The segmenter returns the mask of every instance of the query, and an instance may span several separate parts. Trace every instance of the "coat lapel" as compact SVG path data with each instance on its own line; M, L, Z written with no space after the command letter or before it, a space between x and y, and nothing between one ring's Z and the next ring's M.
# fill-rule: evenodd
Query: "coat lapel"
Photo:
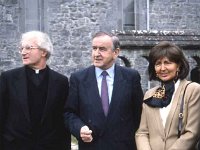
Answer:
M27 84L26 75L25 68L23 67L19 69L22 69L18 72L20 73L15 75L16 79L15 81L14 79L15 83L14 81L14 86L16 91L16 95L17 95L20 103L22 107L22 109L27 120L30 122L29 106L28 105L27 90Z
M55 81L57 81L56 77L51 69L49 67L49 76L47 96L46 103L44 108L44 112L42 116L41 121L42 123L44 120L44 119L50 110L51 106L53 105L55 100L56 100L55 95L56 97L56 91L57 87L56 89L58 83Z
M107 131L107 125L108 127L110 123L115 119L116 115L116 111L119 111L120 103L123 101L124 97L122 94L123 93L127 93L123 90L126 90L126 86L127 84L126 80L123 79L123 76L121 70L119 66L115 65L115 74L114 78L113 89L111 101L109 108L108 114L105 121L105 125L102 131L102 134ZM122 88L123 86L124 88Z
M103 110L102 104L101 101L101 96L100 98L97 82L95 72L95 67L93 66L89 68L87 75L87 77L84 83L83 84L83 85L86 89L86 96L88 100L89 104L89 105L93 106L94 109L97 114L98 112L100 119L101 117L104 121L105 120L105 116Z
M109 108L109 110L107 118L108 118L113 115L113 112L114 114L116 107L117 109L120 104L121 99L122 100L121 98L125 98L122 95L122 93L126 93L122 91L126 89L121 87L125 87L126 86L126 82L123 78L122 72L121 71L119 67L120 66L115 65L115 74L114 78L113 89L111 101ZM108 120L110 120L109 118Z
M95 108L97 112L101 112L100 114L103 119L110 120L108 119L114 112L113 108L115 110L120 103L121 92L122 94L123 92L123 88L120 87L124 87L126 83L125 82L122 76L122 74L120 69L116 64L115 69L115 75L114 79L113 88L112 96L107 117L105 117L103 110L101 101L101 97L100 97L98 88L97 83L95 72L95 68L94 66L90 67L88 71L87 78L83 84L84 84L84 87L86 87L86 92L88 99L89 103L93 103L92 104Z
M152 114L153 118L154 120L155 118L157 125L158 123L158 126L160 133L162 137L165 137L165 129L163 125L162 120L160 113L160 108L150 107L148 108L151 109L153 116ZM150 91L149 91L148 95L146 94L144 98L145 100L153 96L159 86L157 86L155 87L149 90L152 90Z
M171 108L166 121L165 130L166 136L168 136L168 132L169 133L173 118L176 110L180 108L177 108L180 106L178 105L180 101L183 94L184 88L186 86L184 86L186 82L186 80L182 80L184 81L181 81L179 86L174 96L174 97Z

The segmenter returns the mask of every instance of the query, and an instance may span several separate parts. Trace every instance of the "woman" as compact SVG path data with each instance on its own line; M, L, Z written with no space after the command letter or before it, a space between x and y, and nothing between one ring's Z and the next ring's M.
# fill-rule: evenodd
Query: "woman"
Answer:
M200 106L200 85L194 82L187 81L186 78L189 72L189 65L183 53L180 48L173 44L165 41L158 43L150 52L149 57L149 66L148 68L150 80L155 80L160 81L161 85L153 88L149 90L145 93L144 99L143 108L140 125L138 130L136 133L136 142L138 150L195 150L195 146L198 140L200 132L200 112L199 114ZM182 97L185 89L186 89L184 97L183 111L183 115L179 115ZM178 127L182 123L181 131L179 138L178 131ZM179 121L179 117L183 116L182 120ZM190 84L187 86L188 82Z

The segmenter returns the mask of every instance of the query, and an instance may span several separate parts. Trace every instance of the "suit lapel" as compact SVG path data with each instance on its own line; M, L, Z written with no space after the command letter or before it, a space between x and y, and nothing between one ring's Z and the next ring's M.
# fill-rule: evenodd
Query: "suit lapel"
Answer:
M16 93L18 96L19 101L22 107L22 109L27 120L30 122L29 106L28 105L27 90L27 81L26 76L25 67L23 67L19 69L22 69L18 72L20 73L15 75L16 79L15 81L14 79L15 83L14 81L14 85L16 92Z
M48 112L56 99L57 98L54 98L56 94L57 84L56 80L57 81L56 77L51 69L49 67L49 72L48 87L47 96L46 103L44 108L44 112L42 116L41 121L42 123L44 120L44 119L48 113Z
M125 93L126 87L125 89L127 83L126 82L123 78L123 76L121 70L119 66L115 65L115 74L114 78L113 89L111 101L109 108L108 114L105 121L105 125L102 131L103 132L101 133L106 132L107 128L112 121L113 123L113 119L115 119L116 113L116 111L119 111L119 106L121 102L122 100L123 102L124 96L123 97L122 93ZM124 88L122 88L123 86Z
M101 100L101 96L100 98L97 82L95 72L95 68L96 67L92 66L88 69L87 77L84 83L83 84L86 89L86 96L90 105L94 107L96 113L97 111L100 115L99 117L103 119L104 121L105 119L105 118L103 110Z
M101 100L101 96L100 98L98 87L96 78L95 73L95 67L93 66L89 68L86 81L83 83L86 88L87 93L89 102L92 103L96 110L96 111L101 112L101 116L105 119L112 115L113 112L114 114L114 110L111 109L116 109L120 102L121 93L123 93L123 88L120 87L124 87L126 84L126 82L124 80L120 69L119 66L116 65L115 68L115 75L114 79L113 88L112 96L107 117L105 117L103 110ZM108 118L107 120L109 120Z
M177 107L179 106L178 103L179 103L181 98L183 94L184 84L185 86L186 80L182 81L181 81L179 86L174 96L174 99L173 99L171 108L166 121L165 130L166 136L168 136L168 132L169 133L173 118L175 114L175 111L180 108Z
M122 100L121 98L125 98L122 95L122 93L126 93L122 91L126 89L125 88L121 88L126 86L126 82L123 78L123 76L119 66L115 65L115 74L114 78L113 89L111 101L109 108L109 110L107 118L108 118L113 115L113 112L114 114L116 107L117 109L120 104L121 99ZM110 120L109 118L108 120Z

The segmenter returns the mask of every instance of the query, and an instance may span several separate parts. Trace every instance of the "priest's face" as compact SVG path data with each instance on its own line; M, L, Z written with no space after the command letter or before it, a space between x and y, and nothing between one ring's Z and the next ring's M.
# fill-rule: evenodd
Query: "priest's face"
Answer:
M35 40L32 38L28 39L26 39L21 42L21 45L19 51L22 57L22 61L24 65L28 66L34 69L41 69L45 68L46 64L46 58L47 52L39 47L37 44L36 40Z

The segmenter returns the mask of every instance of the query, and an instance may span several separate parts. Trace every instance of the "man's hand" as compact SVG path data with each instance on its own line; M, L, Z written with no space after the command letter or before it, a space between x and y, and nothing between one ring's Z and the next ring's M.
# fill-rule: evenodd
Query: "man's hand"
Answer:
M83 126L80 131L80 136L84 142L91 142L93 139L92 134L92 130L89 129L88 126Z

